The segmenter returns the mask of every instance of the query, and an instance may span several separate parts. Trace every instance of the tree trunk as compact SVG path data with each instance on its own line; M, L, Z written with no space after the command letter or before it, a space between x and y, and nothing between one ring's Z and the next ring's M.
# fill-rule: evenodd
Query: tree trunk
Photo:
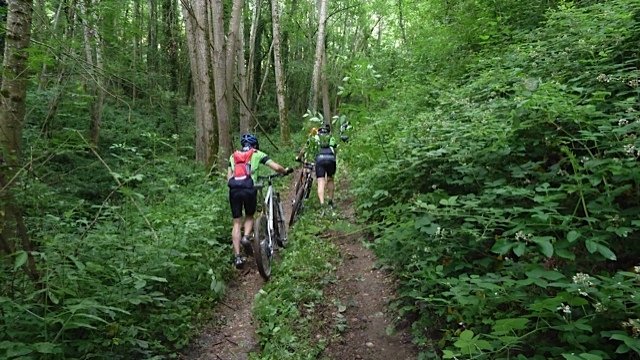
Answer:
M224 44L224 32L223 5L222 0L213 0L213 6L212 10L213 20L213 56L214 74L213 78L215 91L215 102L218 126L219 145L218 152L218 169L222 171L226 170L231 149L229 111L227 97L229 89L227 89L226 76L227 67L225 63Z
M24 0L14 0L9 2L7 15L5 48L4 50L2 83L0 87L0 145L1 149L0 168L0 203L2 207L0 214L0 225L3 229L0 239L1 249L16 249L15 243L20 241L22 249L28 254L27 271L33 280L37 281L40 277L37 271L33 253L35 247L28 236L21 212L12 194L12 182L18 170L20 163L20 141L26 110L27 64L30 39L32 15L32 2Z
M279 12L278 0L271 0L272 15L273 49L273 55L277 95L276 93L278 107L281 141L285 143L285 144L290 142L290 131L287 116L287 110L285 102L285 81L280 52L281 48Z
M247 64L245 60L244 43L244 24L240 23L239 32L237 42L237 64L239 87L238 92L239 100L239 123L240 133L246 133L250 131L252 121L251 120L250 106L248 102L249 93L249 89L247 75Z
M320 84L320 79L323 69L322 67L323 63L322 59L325 51L325 29L327 13L327 4L328 0L318 0L318 27L316 43L315 61L313 70L309 109L314 113L317 111L318 99L318 95Z
M52 29L48 29L47 23L43 25L43 32L45 31L49 33L56 33L62 8L63 3L62 0L59 4L53 19ZM42 91L45 89L48 82L47 78L48 74L47 64L46 61L43 65L38 83L38 91ZM44 7L42 7L40 16L48 20L48 16L46 14Z
M140 0L134 0L134 16L133 20L136 24L135 29L133 36L133 51L132 56L131 69L132 73L137 73L137 64L139 56L140 40L139 36L140 30L139 24L138 22L141 17L140 4ZM131 86L131 94L132 106L135 106L136 99L138 95L137 92L137 86Z
M95 8L92 0L87 0L86 4L81 0L79 3L83 26L84 34L84 48L86 61L89 67L88 71L90 79L86 85L88 92L92 98L89 106L91 119L90 128L90 138L94 146L98 146L101 125L103 108L105 95L100 71L102 68L102 61L101 40L97 29L96 20L87 10ZM94 41L95 43L95 59L94 56Z
M323 107L323 116L325 124L329 124L330 126L331 120L331 107L329 93L329 87L328 80L326 74L327 70L327 66L326 53L322 57L322 66L323 70L321 74L322 101Z
M179 133L178 108L178 99L177 101L179 84L178 75L178 45L176 36L177 22L177 13L174 0L164 0L162 8L163 12L165 36L164 41L165 41L164 48L167 59L169 78L169 89L171 94L170 107L170 112L174 122L174 130L177 135Z
M245 104L248 110L244 113L241 113L240 124L240 128L241 132L248 132L252 125L251 113L254 109L256 89L255 81L256 77L255 65L256 51L256 44L258 40L258 30L260 19L262 0L256 0L253 7L252 19L249 37L249 49L248 60L246 64L246 73L245 88L241 92L245 100ZM243 44L240 48L244 49Z
M213 162L213 153L216 140L214 129L211 86L209 49L208 24L208 8L206 0L182 1L183 9L183 16L186 22L186 28L195 101L196 133L196 161L205 164L208 168Z
M406 32L404 22L404 17L403 0L398 0L398 17L399 25L403 42L403 44L407 44Z
M150 74L151 73L155 73L157 70L157 66L158 62L157 55L158 41L157 37L158 29L158 22L157 5L156 0L149 0L149 10L148 33L147 63ZM152 83L151 86L155 86Z
M234 103L234 77L236 73L237 62L240 62L240 58L236 59L239 34L242 16L242 12L244 5L244 0L233 0L232 11L226 43L226 61L225 65L226 85L226 91L227 107L229 111L229 115L233 115ZM231 119L229 119L229 123L231 123Z

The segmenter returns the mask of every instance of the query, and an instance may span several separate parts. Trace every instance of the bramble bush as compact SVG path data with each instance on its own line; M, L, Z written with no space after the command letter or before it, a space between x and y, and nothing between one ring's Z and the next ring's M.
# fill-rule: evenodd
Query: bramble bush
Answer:
M359 212L366 221L377 223L375 248L383 263L395 271L401 282L397 309L402 313L416 315L412 327L416 343L423 347L422 358L525 359L640 359L640 250L638 243L640 187L637 166L640 155L638 139L638 51L640 2L632 0L576 5L564 4L548 12L546 20L535 30L513 32L510 45L488 46L472 58L465 77L455 82L432 75L434 82L412 84L409 91L387 79L388 86L379 97L392 93L408 94L364 115L355 111L351 121L357 129L343 156L354 170Z

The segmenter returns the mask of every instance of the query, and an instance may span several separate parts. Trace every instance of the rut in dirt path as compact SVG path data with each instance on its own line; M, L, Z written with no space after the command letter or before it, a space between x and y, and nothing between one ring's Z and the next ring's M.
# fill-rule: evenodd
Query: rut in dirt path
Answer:
M321 358L338 360L347 359L381 360L392 359L396 360L417 359L418 351L412 343L408 329L394 330L392 316L388 311L389 302L395 297L395 287L393 278L375 266L375 254L363 245L361 236L355 235L345 236L339 233L327 239L334 242L339 248L343 258L343 262L336 271L336 282L330 285L325 291L329 311L324 314L327 323L331 325L329 331L334 333L329 336L329 343Z
M264 284L254 263L239 274L236 280L229 285L224 298L218 305L213 317L213 322L207 325L191 346L190 350L181 355L181 359L208 360L246 360L250 352L259 351L254 325L252 321L253 298Z

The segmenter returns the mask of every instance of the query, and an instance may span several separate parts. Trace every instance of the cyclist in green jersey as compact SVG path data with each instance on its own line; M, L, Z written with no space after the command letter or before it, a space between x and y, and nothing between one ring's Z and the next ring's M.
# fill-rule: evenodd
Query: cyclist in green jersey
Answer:
M242 268L246 260L240 253L241 243L247 253L251 254L251 243L250 238L253 228L254 215L257 207L257 190L254 186L254 180L257 180L260 169L260 165L264 165L279 173L284 174L290 173L293 169L285 168L269 158L267 154L259 150L258 139L252 134L243 134L240 141L242 149L234 152L229 159L229 166L227 175L229 188L229 199L233 220L232 238L234 255L235 255L234 264L237 268ZM245 213L244 220L244 236L241 237L243 208Z

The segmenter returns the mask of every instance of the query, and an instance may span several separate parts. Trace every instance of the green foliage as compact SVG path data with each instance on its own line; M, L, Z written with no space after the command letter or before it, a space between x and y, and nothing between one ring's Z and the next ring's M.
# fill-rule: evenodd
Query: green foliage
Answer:
M266 284L256 297L253 314L258 321L258 333L262 349L259 359L315 359L324 347L324 342L315 336L323 324L318 323L318 310L323 301L323 288L330 280L330 275L335 267L333 260L338 258L335 246L319 237L328 224L303 215L296 225L291 235L290 244L283 253L283 257L275 265L272 280Z
M101 147L92 150L88 145L84 131L86 118L81 115L86 102L79 105L66 101L60 104L60 116L49 128L48 137L42 136L40 124L27 123L24 133L31 161L19 174L14 189L16 198L25 212L26 229L38 249L33 253L41 279L36 283L26 277L27 254L23 249L2 258L0 281L0 358L77 358L86 357L116 359L144 358L173 353L186 345L208 308L224 293L225 285L234 273L230 265L229 216L226 184L222 178L205 179L206 170L194 165L190 131L174 134L160 124L170 123L168 114L155 113L159 123L143 120L152 116L141 107L134 112L107 105ZM47 103L38 99L42 94L35 92L29 94L35 118L44 113Z
M443 76L458 71L450 68L436 75L416 74L414 79L429 78L428 82L406 83L406 75L384 77L385 86L367 91L382 100L377 108L358 109L348 114L356 130L342 156L353 168L360 216L376 225L376 252L401 280L397 311L417 316L413 326L415 342L426 348L423 358L526 359L638 359L638 324L640 272L638 240L640 188L637 167L638 96L637 69L640 2L633 0L563 6L550 12L536 29L537 19L526 26L511 22L510 44L487 45L476 55L466 58L466 76L455 83Z

